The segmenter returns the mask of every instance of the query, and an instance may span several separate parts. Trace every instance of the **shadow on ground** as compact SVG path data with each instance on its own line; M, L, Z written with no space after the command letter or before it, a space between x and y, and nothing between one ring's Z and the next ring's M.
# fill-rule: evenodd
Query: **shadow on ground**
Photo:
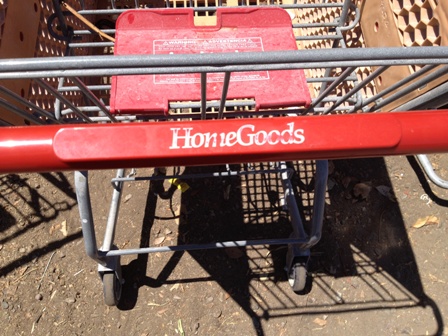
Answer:
M30 175L20 175L14 174L0 176L0 246L13 240L42 225L47 224L58 217L61 213L68 212L76 206L76 195L65 175L61 173L44 173L39 175L39 182L30 181ZM81 232L77 232L57 241L54 241L42 247L38 247L30 251L18 259L9 261L10 262L0 267L0 276L5 276L22 265L31 261L37 257L56 251L66 244L82 237ZM40 183L44 183L48 186L44 192ZM57 190L57 193L50 194L47 190ZM54 195L55 199L50 199L48 195Z
M436 334L443 333L443 321L438 306L424 292L415 258L408 237L398 203L394 201L392 189L390 198L374 189L379 186L392 188L383 159L335 161L330 176L329 191L326 204L323 238L319 244L313 248L309 271L311 280L308 291L320 291L326 296L325 300L299 305L295 293L277 285L274 290L259 279L268 277L276 285L287 281L284 271L286 248L275 246L252 248L188 252L210 276L206 278L183 279L174 282L198 282L212 280L219 284L253 321L253 328L257 335L264 335L261 322L278 317L308 314L351 312L394 308L431 307L437 326ZM278 178L270 173L256 176L189 180L190 189L182 195L178 244L188 244L218 241L288 237L291 229L281 202L282 188ZM133 309L137 301L139 288L146 286L157 288L164 284L172 283L169 277L183 256L183 251L172 254L162 271L153 277L147 275L148 256L142 255L123 267L127 285L124 289L124 299L119 308L125 310ZM296 163L296 175L293 179L303 218L308 221L312 215L313 195L313 163ZM156 218L158 194L169 200L177 188L161 191L161 184L151 183L147 199L139 247L149 246L151 229ZM331 287L334 278L347 278L348 283L356 279L352 286L366 288L368 300L355 294L343 296ZM186 172L208 172L210 168L193 168ZM270 293L274 299L260 301L260 297L266 297L266 292ZM359 194L360 183L368 192ZM257 310L253 304L254 298L258 299ZM271 260L266 267L266 259Z

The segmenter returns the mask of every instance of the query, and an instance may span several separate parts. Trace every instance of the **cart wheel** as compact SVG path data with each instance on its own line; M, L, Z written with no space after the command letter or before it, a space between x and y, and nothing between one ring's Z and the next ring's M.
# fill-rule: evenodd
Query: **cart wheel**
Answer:
M122 285L120 281L116 276L115 272L105 272L102 279L103 285L103 291L105 304L109 306L117 306L121 297Z
M306 286L307 280L307 263L302 261L298 262L295 262L292 267L289 274L289 282L294 292L299 294L304 292Z

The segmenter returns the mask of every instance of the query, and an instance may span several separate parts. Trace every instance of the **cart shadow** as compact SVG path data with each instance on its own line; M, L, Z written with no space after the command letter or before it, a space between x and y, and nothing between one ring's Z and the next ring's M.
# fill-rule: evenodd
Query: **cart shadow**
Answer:
M334 170L329 178L331 187L327 206L322 240L313 250L320 256L315 259L312 271L315 276L314 284L329 295L340 308L341 303L345 303L340 294L330 290L327 277L336 278L357 279L371 292L369 301L363 300L359 310L368 309L382 309L388 306L396 308L417 307L430 307L437 325L436 335L443 333L443 321L441 313L434 301L425 293L414 254L408 236L399 205L394 197L391 183L384 160L380 158L373 159L341 160L334 161ZM360 189L365 188L366 195L359 195ZM342 304L351 312L350 304ZM390 187L390 194L383 194ZM380 186L385 189L375 189Z
M0 245L5 244L25 234L31 230L54 220L63 213L70 212L76 205L76 195L71 184L64 174L60 173L41 173L34 183L27 175L8 174L0 176ZM57 241L54 241L41 248L35 248L19 258L11 261L0 268L0 276L5 276L24 264L31 261L37 257L45 255L57 250L69 243L82 237L80 231L63 238ZM59 193L65 194L62 199L54 200L53 196L49 196L48 190L53 190L52 194L55 194L55 198L60 197ZM44 191L44 187L39 184L49 182L52 186ZM57 193L53 191L57 189Z
M54 187L60 192L64 194L63 200L56 202L44 195L44 192L40 192L40 184L32 185L28 177L15 174L3 175L0 179L0 232L4 232L15 225L18 224L18 230L0 239L0 244L4 244L13 239L42 224L47 223L59 216L61 212L70 211L76 204L76 195L70 183L62 173L44 173L39 175Z
M161 272L154 278L147 275L148 255L141 255L123 268L126 284L119 308L123 310L133 309L137 301L139 287L146 286L156 288L166 284L214 281L235 301L252 320L254 334L265 335L261 322L281 317L390 309L408 309L414 307L430 307L437 326L436 334L443 332L443 321L439 308L432 299L425 294L415 259L398 204L378 193L372 188L367 199L357 198L352 189L361 182L370 186L391 185L383 159L335 161L335 167L330 176L331 186L326 203L324 229L321 242L313 249L309 272L311 276L305 293L312 292L317 293L325 299L305 303L288 288L285 270L286 248L281 246L269 246L188 252L209 275L205 278L182 279L170 280L170 276L182 258L183 252L173 253ZM280 180L269 174L226 178L187 180L191 188L181 196L183 209L179 223L178 244L196 244L214 241L235 241L239 240L288 237L291 230L287 214L283 209L279 197L282 189ZM292 179L302 216L306 221L312 216L313 198L313 164L296 163L296 176ZM140 243L141 247L149 246L151 229L156 218L157 206L156 185L152 182L147 198ZM343 278L350 282L354 279L360 284L353 284L355 289L359 286L369 291L367 299L359 296L357 291L350 297L344 298L332 285L334 278ZM190 168L185 172L208 172L216 167Z

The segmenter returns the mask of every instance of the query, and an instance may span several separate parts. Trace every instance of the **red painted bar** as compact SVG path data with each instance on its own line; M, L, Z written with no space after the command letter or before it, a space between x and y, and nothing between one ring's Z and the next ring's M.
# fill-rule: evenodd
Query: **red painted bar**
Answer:
M181 165L199 165L266 161L368 157L405 154L448 152L448 110L411 112L293 117L260 118L179 122L162 122L60 126L8 127L0 128L0 173L12 172L105 169L129 167L147 167Z

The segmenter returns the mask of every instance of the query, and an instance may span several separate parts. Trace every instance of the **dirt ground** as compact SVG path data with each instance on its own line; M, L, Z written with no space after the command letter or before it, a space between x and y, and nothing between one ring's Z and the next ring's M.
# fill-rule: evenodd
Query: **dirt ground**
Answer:
M331 161L325 212L323 239L313 248L309 271L311 280L304 295L296 295L290 288L284 270L286 250L285 246L264 246L256 248L167 253L123 257L121 261L125 281L122 299L118 307L107 307L103 302L102 287L95 263L85 255L72 173L0 175L0 321L3 335L297 335L448 335L445 327L448 304L447 240L448 192L427 181L414 158L395 157L383 159ZM253 177L187 180L188 190L179 190L166 181L164 185L142 181L125 184L115 244L120 248L233 240L288 237L291 230L288 215L281 205L281 185L274 175ZM90 184L98 242L102 237L112 191L110 181L114 171L90 172ZM298 172L293 179L303 218L310 219L312 201L312 163L296 164ZM447 178L448 155L431 156L438 173ZM152 171L139 169L136 176L140 177Z

